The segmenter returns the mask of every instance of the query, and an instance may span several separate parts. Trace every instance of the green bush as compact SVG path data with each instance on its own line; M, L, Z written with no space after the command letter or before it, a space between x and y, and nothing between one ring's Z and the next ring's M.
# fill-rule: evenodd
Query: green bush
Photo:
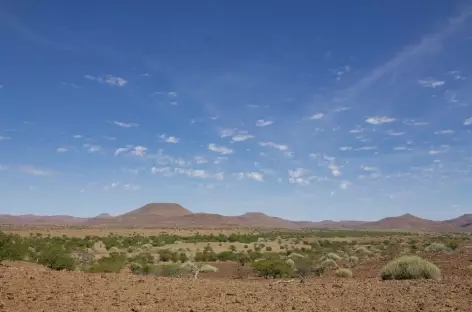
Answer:
M459 248L459 244L460 244L458 240L456 239L451 239L447 240L447 241L445 245L452 250L457 250Z
M425 251L428 252L446 252L451 250L446 246L446 245L442 243L434 242L425 248Z
M62 248L58 246L50 246L43 250L40 254L38 258L38 263L43 265L51 269L56 270L74 270L75 266L75 262L73 258Z
M270 260L264 259L256 262L253 262L252 266L258 275L266 278L271 277L276 278L278 277L289 276L293 274L293 268L282 260Z
M0 263L4 260L22 260L28 252L28 246L20 236L16 235L6 234L0 231Z
M94 273L117 273L121 271L125 266L126 260L126 256L119 254L114 253L107 257L103 257L91 265L86 271Z
M336 260L335 261L342 259L340 258L342 257L338 255L338 254L331 252L326 255L326 259Z
M266 249L266 251L271 252L272 251L272 247L271 246L267 246Z
M218 268L207 264L205 264L200 268L200 272L205 273L211 273L218 272Z
M321 266L326 269L337 269L338 267L337 263L334 260L330 259L325 259L327 260L322 261Z
M333 273L337 276L340 277L349 278L353 276L352 271L346 268L341 268L337 270Z
M173 264L163 264L156 266L155 274L159 276L170 277L175 277L180 276L186 272L187 270L183 268L181 264L177 264L171 263Z
M438 280L441 278L441 274L440 270L437 266L432 263L425 260L420 257L416 256L403 256L390 262L382 269L380 275L383 280L393 280L420 279L431 279Z

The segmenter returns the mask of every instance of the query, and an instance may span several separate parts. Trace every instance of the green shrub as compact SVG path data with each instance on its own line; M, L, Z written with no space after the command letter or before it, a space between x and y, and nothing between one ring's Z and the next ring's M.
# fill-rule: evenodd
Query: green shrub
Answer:
M338 254L331 252L326 255L326 259L331 259L336 261L341 259L341 255L340 257Z
M356 256L350 256L348 259L349 263L353 264L357 264L359 262L359 258Z
M352 271L346 268L341 268L337 270L333 273L337 276L340 277L349 278L353 276Z
M428 252L446 252L451 250L446 246L446 245L442 243L434 242L425 248L425 251Z
M292 259L288 259L284 262L293 268L295 268L295 263Z
M436 265L421 258L417 256L403 256L399 258L389 262L381 271L380 275L383 280L387 280L424 279L430 279L439 280L441 277L440 269Z
M155 274L159 276L169 277L173 277L180 276L186 272L188 271L180 264L176 264L173 263L169 264L162 264L155 267Z
M458 240L456 239L451 239L447 240L447 241L445 245L452 250L457 250L459 248L459 244L460 244Z
M326 269L337 269L338 267L337 263L334 260L330 259L325 259L327 260L322 261L321 266Z
M75 262L73 258L62 248L58 246L49 246L48 248L44 249L41 253L38 258L38 263L48 267L49 268L55 270L74 270L75 266Z
M272 247L271 246L267 246L266 249L266 251L271 252L272 251Z
M4 260L22 260L28 252L28 246L21 237L16 235L6 234L0 231L0 263Z
M275 278L280 277L291 275L293 274L293 268L282 260L271 260L263 259L252 264L255 271L261 276L266 278L271 277Z
M117 273L121 271L125 267L126 259L124 255L114 253L107 257L103 257L91 265L86 271L94 273Z
M120 252L118 248L116 247L111 247L109 250L110 255L112 253L119 253Z
M205 264L200 268L200 272L205 273L207 273L218 272L218 268L207 264Z

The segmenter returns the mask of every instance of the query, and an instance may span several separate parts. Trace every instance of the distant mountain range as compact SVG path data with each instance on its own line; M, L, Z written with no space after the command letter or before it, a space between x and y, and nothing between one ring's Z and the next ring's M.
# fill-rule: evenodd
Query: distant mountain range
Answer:
M410 214L394 217L388 217L374 222L360 221L336 221L326 220L318 222L304 221L293 221L271 216L258 212L249 212L239 216L226 216L217 214L201 213L194 213L178 204L174 203L152 203L118 216L114 216L104 213L92 218L81 218L63 215L48 216L26 215L0 215L0 226L5 227L32 226L52 226L63 227L67 226L86 227L138 227L171 228L175 227L184 228L215 228L238 227L298 229L309 228L356 229L414 230L435 231L451 231L472 230L472 214L466 214L454 219L442 221L436 221L419 218Z

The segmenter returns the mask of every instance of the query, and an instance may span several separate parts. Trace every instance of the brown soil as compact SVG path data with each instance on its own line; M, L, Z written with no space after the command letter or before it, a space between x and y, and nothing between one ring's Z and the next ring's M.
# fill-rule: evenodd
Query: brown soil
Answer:
M329 275L322 278L314 278L302 284L298 282L273 284L275 280L236 280L231 278L236 264L224 263L217 264L221 271L214 274L202 274L201 279L195 281L188 278L163 278L134 276L129 274L90 274L78 272L55 272L31 264L9 263L4 267L0 267L0 311L30 312L35 311L154 311L195 311L209 312L234 311L318 311L322 312L337 311L385 311L400 312L423 311L470 311L472 300L472 254L471 250L453 255L443 254L431 254L423 256L433 260L442 270L444 278L440 281L381 281L378 277L379 269L385 262L375 262L365 263L354 269L354 279L340 279Z

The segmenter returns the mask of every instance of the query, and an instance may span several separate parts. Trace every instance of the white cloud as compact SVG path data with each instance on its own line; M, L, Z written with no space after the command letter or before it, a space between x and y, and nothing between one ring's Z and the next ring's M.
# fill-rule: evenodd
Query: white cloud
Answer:
M408 150L408 148L404 146L396 146L398 147L394 147L393 150L396 151L404 150Z
M472 117L468 117L470 118L465 119L463 124L467 126L470 125L472 125Z
M240 180L241 180L245 178L251 179L259 182L263 182L264 180L264 176L262 173L256 172L239 172L232 175L238 176L236 177Z
M208 163L208 160L205 158L201 156L195 156L194 159L197 164L203 164Z
M4 87L4 85L0 85L0 89L3 89Z
M120 184L120 182L112 182L111 184L107 185L104 186L104 190L108 190L117 188Z
M348 132L355 134L364 132L363 131L363 129L353 129Z
M174 168L174 172L180 174L186 175L190 177L202 178L203 179L210 179L223 180L224 178L224 174L223 172L211 173L207 171L200 169L192 169L178 168Z
M218 146L212 143L208 145L208 149L211 151L219 153L224 155L233 153L233 150L230 148L222 146Z
M147 153L148 148L143 146L136 146L131 150L131 154L135 155L136 156L141 156L141 157L146 155Z
M125 128L138 127L139 125L140 124L132 123L127 123L119 121L113 121L114 124L120 127Z
M233 136L236 133L237 129L222 129L219 131L219 135L221 138Z
M9 169L8 166L2 165L0 163L0 171L5 171Z
M105 77L98 77L89 75L85 75L84 78L90 80L95 81L101 83L105 83L112 87L115 86L122 87L127 84L127 81L125 79L118 77L110 75L108 75Z
M256 121L256 126L259 127L265 127L270 125L274 123L274 121L270 120L269 120L260 119Z
M67 152L68 150L68 148L64 147L58 147L56 150L57 152L62 153Z
M435 134L454 134L455 132L456 131L449 129L444 130L436 131Z
M282 151L286 151L288 150L288 146L279 144L272 142L259 142L259 146L260 145L264 147L270 147L281 150Z
M379 125L381 124L394 122L397 119L385 116L372 116L374 117L370 117L365 120L367 123L375 125Z
M0 136L0 141L9 140L12 138L8 136Z
M348 188L352 183L350 181L344 180L340 183L339 188L344 190Z
M140 186L139 185L131 184L124 184L123 187L124 190L136 191L140 189Z
M343 151L347 151L352 150L352 147L348 146L344 146L340 147L340 150Z
M176 98L178 95L178 93L174 91L170 91L172 92L168 92L167 94L169 98Z
M309 170L308 170L304 168L296 168L296 169L288 171L289 181L290 184L293 184L306 185L310 184L310 178L305 176L309 173Z
M393 136L401 136L405 134L405 132L400 132L388 131L387 134Z
M115 155L116 156L117 156L123 153L125 153L129 151L131 151L129 150L133 147L131 146L127 146L125 147L121 147L117 149L116 148Z
M19 166L19 170L24 173L33 175L38 176L51 176L55 173L54 172L47 170L39 169L32 166Z
M254 138L254 136L247 133L241 133L237 134L232 137L232 141L237 142L245 141L249 139Z
M363 169L365 171L375 171L375 172L379 171L379 169L375 167L365 166L366 165L361 165L361 169Z
M424 87L429 88L435 88L441 86L445 84L445 81L441 81L432 79L433 78L429 78L424 80L419 80L418 83L419 84Z
M355 151L371 150L375 150L377 148L374 146L362 146L364 147L356 148Z
M422 121L408 120L404 120L403 123L408 125L415 126L425 126L429 124L428 122Z
M160 135L160 139L167 143L174 144L176 144L180 142L180 139L176 137L172 136L166 136L165 134L161 134L163 135Z
M80 135L74 135L73 138L78 139L82 138L84 136Z
M318 120L323 118L324 116L324 114L322 113L316 113L312 115L312 117L311 115L309 119L314 120Z
M328 166L328 167L331 171L332 175L336 177L341 175L340 167L339 167L333 163L330 163Z
M86 150L90 153L94 153L102 151L103 149L100 145L86 144L84 144L84 147L88 149Z

